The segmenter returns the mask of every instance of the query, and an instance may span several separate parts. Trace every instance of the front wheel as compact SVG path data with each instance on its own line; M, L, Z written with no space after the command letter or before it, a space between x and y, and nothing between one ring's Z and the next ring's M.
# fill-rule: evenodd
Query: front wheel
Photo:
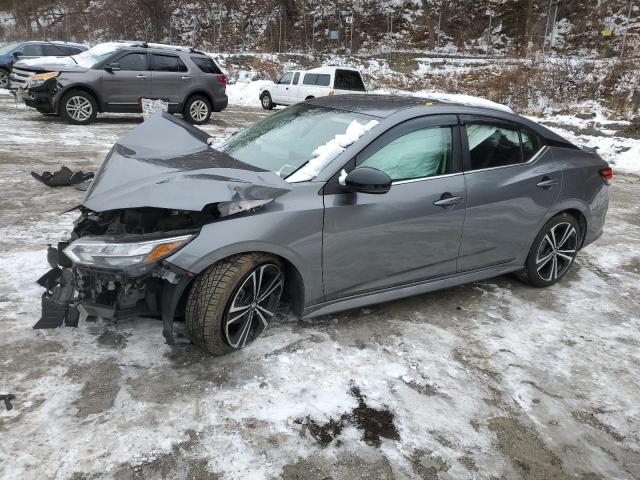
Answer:
M89 124L97 117L97 103L91 94L80 90L73 90L65 94L61 100L60 109L60 115L68 122L72 124L81 125Z
M263 108L264 109L268 110L272 110L273 109L275 105L272 101L272 99L269 92L264 92L261 96L261 104Z
M211 104L207 98L199 95L191 96L184 107L183 116L187 122L198 125L203 124L209 121L212 111Z
M186 329L188 335L194 343L210 354L221 355L241 349L253 342L265 329L275 314L284 287L284 275L282 263L275 257L261 252L234 256L215 264L197 278L187 298L186 313Z
M541 230L534 241L526 261L524 269L519 276L528 283L537 287L544 287L554 284L564 276L574 262L579 246L580 232L578 222L570 214L560 214L548 221Z
M0 88L4 89L8 89L9 87L9 74L6 70L2 69L0 69Z

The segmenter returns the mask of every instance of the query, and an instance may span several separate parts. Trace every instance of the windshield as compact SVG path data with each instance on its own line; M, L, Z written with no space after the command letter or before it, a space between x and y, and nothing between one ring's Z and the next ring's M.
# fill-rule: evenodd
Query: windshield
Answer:
M317 150L332 141L336 136L345 134L353 121L362 126L362 133L373 117L358 113L349 112L304 104L298 104L276 113L231 137L219 147L220 150L245 163L275 172L284 179L319 155Z
M74 59L81 65L88 68L91 68L118 50L128 45L129 44L121 43L112 42L106 43L99 44L86 51L85 51L73 56Z
M0 55L9 53L20 44L17 43L13 43L0 47Z

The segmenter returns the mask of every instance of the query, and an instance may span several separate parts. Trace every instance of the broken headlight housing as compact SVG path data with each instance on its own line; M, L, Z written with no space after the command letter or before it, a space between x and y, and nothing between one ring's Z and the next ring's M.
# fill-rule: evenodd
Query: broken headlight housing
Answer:
M195 235L185 235L181 236L137 242L109 242L93 239L79 239L70 244L63 252L73 263L92 267L117 268L148 264L165 258L180 249L192 239Z
M28 88L34 87L38 87L44 84L46 81L59 75L59 72L47 72L45 73L37 74L30 77L28 84Z

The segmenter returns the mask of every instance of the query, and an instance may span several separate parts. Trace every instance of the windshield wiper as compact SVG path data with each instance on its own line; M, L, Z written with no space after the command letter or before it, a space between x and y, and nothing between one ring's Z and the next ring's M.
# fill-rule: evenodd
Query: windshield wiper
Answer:
M77 60L69 53L63 49L59 46L50 41L46 40L45 41L45 42L53 46L64 54L63 56L67 56L71 58L76 64L78 64Z

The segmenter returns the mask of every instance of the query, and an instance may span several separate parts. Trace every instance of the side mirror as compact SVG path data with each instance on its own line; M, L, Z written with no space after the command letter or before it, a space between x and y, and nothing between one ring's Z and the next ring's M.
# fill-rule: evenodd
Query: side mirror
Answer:
M388 174L380 170L370 167L359 167L348 173L344 179L344 187L347 191L372 194L385 194L390 190L392 181Z
M12 55L16 58L21 57L19 56L23 56L23 52L21 51L14 51Z
M120 65L119 63L110 63L112 64L107 64L104 68L107 72L119 71L121 70Z

